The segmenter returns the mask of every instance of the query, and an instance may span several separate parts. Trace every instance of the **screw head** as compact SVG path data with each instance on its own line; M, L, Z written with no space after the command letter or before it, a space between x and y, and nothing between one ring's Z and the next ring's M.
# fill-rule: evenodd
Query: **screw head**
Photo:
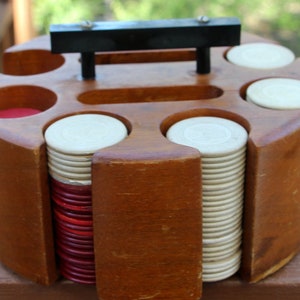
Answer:
M88 30L92 29L93 25L93 22L92 21L84 20L86 21L82 21L80 25L82 29L87 30Z
M202 24L205 24L209 22L210 20L211 19L207 16L198 16L197 19L198 22Z

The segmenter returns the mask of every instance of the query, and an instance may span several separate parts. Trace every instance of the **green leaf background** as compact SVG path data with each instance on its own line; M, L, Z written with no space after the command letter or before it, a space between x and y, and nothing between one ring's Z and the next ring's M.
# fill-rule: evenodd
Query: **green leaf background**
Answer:
M34 22L39 34L48 33L49 25L53 23L68 23L79 22L85 20L142 20L176 18L192 18L201 15L205 15L213 17L235 16L240 18L244 30L265 37L270 38L277 41L293 50L300 57L300 0L254 0L250 1L240 0L145 0L62 0L58 1L54 0L32 0L34 13Z

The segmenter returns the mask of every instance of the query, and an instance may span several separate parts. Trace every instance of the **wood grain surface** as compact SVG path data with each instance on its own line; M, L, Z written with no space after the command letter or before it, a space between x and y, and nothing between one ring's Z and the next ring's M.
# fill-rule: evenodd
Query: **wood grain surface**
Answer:
M216 283L205 283L203 287L203 293L202 300L285 300L295 300L300 299L300 255L298 255L288 264L280 270L268 278L258 283L251 284L241 280L237 275L223 281ZM96 288L93 286L79 285L63 279L60 280L50 287L45 287L22 278L15 274L0 263L0 300L13 300L17 299L28 300L80 300L85 299L94 300L98 300Z

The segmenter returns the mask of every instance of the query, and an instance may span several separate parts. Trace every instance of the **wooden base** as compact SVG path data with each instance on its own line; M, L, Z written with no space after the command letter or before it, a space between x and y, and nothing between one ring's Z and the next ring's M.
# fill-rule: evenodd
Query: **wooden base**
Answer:
M234 276L226 280L216 283L204 283L202 300L238 300L242 299L247 300L272 300L276 299L295 300L300 298L300 255L297 255L292 261L279 271L268 278L256 284L250 284L241 280L238 276ZM81 299L97 300L97 294L96 287L76 284L66 280L60 280L51 287L46 287L21 278L2 265L0 265L0 300L13 300L17 299L28 300L37 300L42 298L44 300L55 300L59 299L68 300L83 300Z

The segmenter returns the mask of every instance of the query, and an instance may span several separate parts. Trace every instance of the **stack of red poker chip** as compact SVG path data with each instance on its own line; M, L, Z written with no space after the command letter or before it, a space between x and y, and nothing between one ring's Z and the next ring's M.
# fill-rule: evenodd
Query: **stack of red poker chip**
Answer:
M95 279L94 252L93 247L93 229L92 214L91 189L91 185L71 185L60 182L52 178L51 181L54 219L56 230L56 247L60 262L60 270L63 276L76 282L87 284L95 284Z
M66 278L78 283L89 284L95 284L96 279L95 274L92 210L91 175L91 162L92 156L96 150L118 143L127 136L127 128L118 120L108 116L97 114L83 114L64 118L54 123L45 131L45 138L47 145L49 171L51 179L51 195L52 199L56 242L56 250L59 260L59 266L61 274Z

